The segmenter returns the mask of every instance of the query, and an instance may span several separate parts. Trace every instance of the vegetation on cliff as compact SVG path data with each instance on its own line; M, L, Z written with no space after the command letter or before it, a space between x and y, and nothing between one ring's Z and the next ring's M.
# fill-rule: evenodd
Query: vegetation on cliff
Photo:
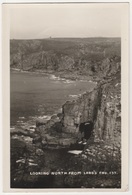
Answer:
M120 38L86 38L82 39L54 39L32 40L10 40L10 64L12 68L18 68L24 70L28 70L32 71L39 70L52 71L61 73L72 73L81 75L101 76L110 76L114 68L115 72L118 68L120 61L121 51ZM112 69L109 68L105 69L110 65ZM104 71L107 70L109 70L109 72Z

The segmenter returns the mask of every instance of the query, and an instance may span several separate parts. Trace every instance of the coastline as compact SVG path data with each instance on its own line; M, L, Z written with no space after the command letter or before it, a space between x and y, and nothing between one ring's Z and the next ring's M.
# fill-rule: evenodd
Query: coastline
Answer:
M27 180L21 180L27 183L28 187L32 187L32 184L30 182L31 176L34 182L36 182L35 185L39 185L37 182L44 179L44 181L49 179L52 174L52 167L56 167L55 168L56 173L67 170L67 173L71 171L76 173L81 170L85 173L86 172L90 172L92 173L95 169L97 174L92 176L91 180L91 174L78 176L78 179L82 181L77 183L78 186L81 187L83 182L85 187L105 188L113 186L120 189L120 167L118 167L118 163L120 166L120 154L119 147L113 148L112 143L100 140L93 140L89 139L85 145L77 143L77 134L73 133L64 132L64 133L58 131L59 127L58 124L60 124L62 120L61 116L57 115L52 115L49 120L43 120L39 121L36 125L35 131L30 131L26 130L17 132L15 131L11 133L11 138L12 146L14 150L18 150L18 145L15 149L15 141L21 142L19 147L22 151L26 144L27 150L24 155L28 155L27 160L28 161L24 161L25 157L20 157L16 159L16 164L23 164L27 167L24 174ZM74 110L77 105L75 104L81 104L90 98L92 102L92 107L95 105L98 109L98 95L100 98L100 89L96 89L89 92L85 93L75 101L66 102L63 108L63 115L67 116L68 109L70 104L73 111L72 112L74 115ZM63 186L65 184L72 187L75 183L74 179L75 179L74 175L61 175L62 181L58 180L59 175L54 175L54 181L50 183L50 188L57 182L59 186ZM18 174L16 169L16 174L12 175L12 186L14 187L23 186L19 180L20 175ZM31 172L47 172L48 176L43 176L36 175L32 176L27 173ZM99 174L104 172L104 168L102 168L102 163L107 169L107 175ZM62 159L63 154L66 160L62 163L59 159ZM103 103L102 108L104 107L105 99L106 97L103 96ZM115 175L109 174L111 172L115 172ZM88 109L94 109L84 105L84 107L88 107ZM113 164L114 168L110 168L111 164ZM105 179L105 184L103 187L102 185ZM74 181L70 182L71 178ZM28 153L32 150L31 154ZM51 159L53 156L53 162ZM100 182L97 185L96 182ZM13 163L12 161L12 166L14 166ZM67 165L64 163L67 162ZM77 164L75 167L75 163ZM54 127L54 129L51 128Z
M10 68L10 71L25 73L31 73L49 76L56 76L53 78L57 78L61 80L62 79L74 81L83 81L81 82L85 81L92 82L96 84L97 84L98 80L99 81L101 80L98 78L95 79L94 77L90 76L80 75L73 73L70 74L69 72L67 73L62 71L62 72L49 71L45 70L23 70L14 68Z
M25 122L25 118L24 116L20 116L18 121L18 124L12 125L10 128L12 133L13 131L14 133L14 128L19 129L19 128L23 130L24 130L24 128L29 130L30 128L30 127L34 126L37 120L43 121L47 121L51 119L52 117L53 116L61 112L62 112L62 108L66 103L68 101L74 101L81 97L84 94L89 90L87 90L79 94L75 95L69 94L69 97L73 99L70 100L66 99L64 103L60 105L60 108L53 113L54 114L48 115L44 114L44 115L29 116L29 120L26 120ZM63 73L60 77L60 73L56 73L52 71L43 71L39 70L33 71L22 71L21 69L11 68L10 70L11 72L20 73L33 74L37 74L47 76L49 77L49 79L60 81L62 81L67 84L72 83L74 81L87 82L91 82L96 85L98 83L93 81L84 79L84 76L83 79L78 77L78 79L73 78L72 76L66 75Z

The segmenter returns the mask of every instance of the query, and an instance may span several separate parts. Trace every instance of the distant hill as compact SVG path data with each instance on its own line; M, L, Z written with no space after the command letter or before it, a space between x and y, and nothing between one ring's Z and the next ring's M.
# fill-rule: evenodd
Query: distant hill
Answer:
M119 69L119 64L121 60L121 38L107 38L99 37L97 38L51 38L47 39L25 40L10 40L10 64L11 68L20 68L20 69L33 71L38 70L42 70L49 71L51 70L57 72L67 71L72 72L77 72L77 74L92 75L104 74L105 76L106 70L104 70L105 64L106 62L106 67L110 65L112 70L118 67Z

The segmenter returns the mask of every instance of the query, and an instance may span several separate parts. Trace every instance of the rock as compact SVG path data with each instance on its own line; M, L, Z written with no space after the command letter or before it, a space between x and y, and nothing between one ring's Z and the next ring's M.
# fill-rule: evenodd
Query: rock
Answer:
M81 123L84 123L90 121L92 122L94 120L95 110L97 109L98 105L98 96L100 92L100 90L99 88L95 88L94 90L85 94L84 94L75 101L67 101L63 106L63 118L62 122L65 128L64 127L65 132L76 133L78 132L79 134L79 128L77 128L76 121L75 119L78 118L79 115L81 115L81 117L80 121L78 125Z
M47 141L43 140L42 141L42 145L45 146L47 145Z
M81 143L84 145L85 145L88 143L86 142Z
M70 150L72 151L68 151L68 153L74 154L77 155L82 153L82 150Z
M44 153L42 149L37 149L36 152L37 155L40 156L44 155Z
M39 117L36 121L36 127L38 127L46 124L47 122L47 120L45 119L39 119Z
M62 113L58 113L57 116L59 119L61 121L63 117L63 114Z
M20 159L15 162L17 163L25 163L25 159Z
M24 137L24 141L28 143L31 142L32 142L33 138L26 136Z
M54 115L51 116L51 120L53 120L55 122L59 122L60 120L58 116L54 114Z
M29 162L34 162L34 160L32 159L28 159Z
M35 136L34 132L30 131L26 129L12 129L11 132L11 136L18 135L20 137L21 136L25 136L33 138ZM27 139L28 139L28 138L27 137Z
M82 158L87 159L87 155L83 154L82 153Z
M74 138L70 137L72 138L63 138L59 139L58 143L60 144L58 145L66 146L70 146L71 144L75 144L76 142L76 138L72 137Z
M39 143L42 141L42 137L39 135L37 135L33 140L33 142L34 144Z
M32 163L29 162L28 165L31 166L38 166L38 164Z
M30 126L29 129L31 131L35 132L36 128L35 124L34 126Z

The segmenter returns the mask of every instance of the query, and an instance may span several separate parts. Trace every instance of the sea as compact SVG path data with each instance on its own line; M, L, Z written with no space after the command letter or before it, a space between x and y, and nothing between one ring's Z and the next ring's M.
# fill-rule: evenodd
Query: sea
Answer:
M64 78L57 77L53 74L26 72L15 71L11 71L10 78L10 124L11 128L23 126L27 124L34 125L37 118L44 118L49 117L54 114L61 112L62 105L68 100L72 100L77 98L79 96L86 91L90 91L91 90L95 87L95 83L85 80L68 80Z

